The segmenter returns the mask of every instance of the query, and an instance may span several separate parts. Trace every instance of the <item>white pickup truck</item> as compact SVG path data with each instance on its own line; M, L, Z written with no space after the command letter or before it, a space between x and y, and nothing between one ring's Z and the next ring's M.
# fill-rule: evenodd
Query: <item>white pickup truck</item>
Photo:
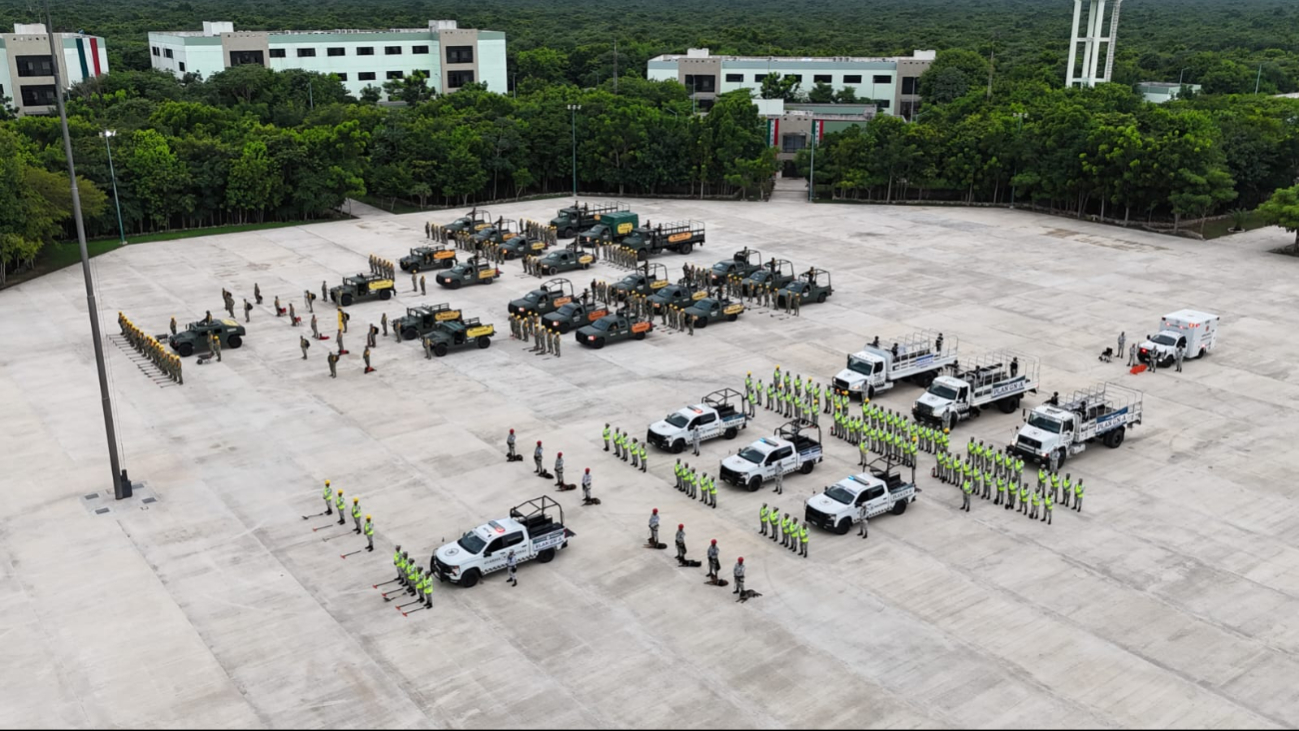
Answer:
M1004 413L1011 413L1018 408L1023 395L1037 390L1040 367L1037 358L1004 351L983 354L953 376L939 376L934 379L927 391L915 401L912 411L914 418L919 422L953 429L957 423L980 415L983 409L994 405Z
M1141 363L1148 363L1157 356L1160 366L1172 366L1178 348L1184 349L1184 358L1201 358L1214 349L1220 320L1218 315L1190 310L1181 310L1162 317L1158 334L1149 337L1138 346L1138 358Z
M551 498L543 496L529 501L510 510L509 517L491 521L465 533L459 540L445 545L436 550L433 557L433 571L440 581L473 587L483 575L505 569L509 553L513 549L517 565L536 558L541 563L551 562L558 551L568 546L568 539L576 534L564 527L562 508ZM558 521L553 517L557 511Z
M1033 409L1016 435L1013 450L1027 459L1051 465L1053 470L1060 468L1068 457L1083 452L1089 442L1100 438L1107 447L1116 448L1122 444L1127 429L1143 422L1143 399L1141 393L1110 384L1099 384L1089 389L1076 392L1063 404L1054 395L1051 401Z
M776 474L786 474L797 471L809 475L822 457L821 435L819 427L806 420L797 419L789 422L776 430L774 437L765 437L756 441L737 454L726 457L721 464L718 474L724 482L755 492L761 487L762 483L775 478Z
M657 447L675 453L681 453L692 443L694 434L698 431L701 442L720 437L734 439L740 430L747 428L748 417L743 406L743 394L729 388L716 391L705 396L701 403L683 408L650 425L648 429L647 441Z
M866 505L868 519L889 512L899 516L906 511L908 504L916 499L916 487L911 483L905 482L900 475L886 467L850 476L827 488L821 493L808 498L805 505L805 521L813 525L840 534L846 534L854 524L860 523L860 507Z
M891 389L898 381L911 380L925 387L957 360L957 343L955 338L946 342L941 332L919 331L882 348L878 337L861 351L848 355L847 366L834 377L833 384L835 389L849 392L853 398L873 398L876 393Z

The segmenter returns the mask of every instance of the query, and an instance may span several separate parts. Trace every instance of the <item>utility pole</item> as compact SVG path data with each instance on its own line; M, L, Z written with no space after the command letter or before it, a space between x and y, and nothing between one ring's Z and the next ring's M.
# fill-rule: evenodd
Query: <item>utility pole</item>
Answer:
M65 104L59 70L59 60L62 56L62 49L58 48L48 1L44 0L43 4L46 18L47 33L50 49L57 108L59 114L70 183L72 208L79 243L97 371L108 446L111 476L115 498L120 500L131 497L132 492L131 485L120 465L110 394L107 378L93 279L90 267L87 243Z
M120 209L120 202L115 175L115 171L111 151L110 139L116 135L116 131L105 129L99 134L105 139L108 161L110 168L110 178L112 182L113 193L119 230L120 245L127 245L124 233L124 227Z

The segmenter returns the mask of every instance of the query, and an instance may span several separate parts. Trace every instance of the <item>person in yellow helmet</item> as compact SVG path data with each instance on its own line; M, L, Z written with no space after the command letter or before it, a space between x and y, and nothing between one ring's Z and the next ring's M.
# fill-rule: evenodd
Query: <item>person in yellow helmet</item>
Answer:
M364 529L364 534L367 540L367 546L366 550L371 552L374 550L373 539L373 533L374 533L371 515L367 514L365 517Z
M332 497L332 492L330 480L324 480L323 499L326 504L326 511L324 511L323 515L332 515L332 505L331 501Z
M360 534L362 532L361 521L361 510L359 506L359 497L354 497L351 512L355 526L354 533Z
M335 504L339 517L337 524L341 525L345 525L345 512L344 507L345 505L343 496L345 491L338 489L336 495Z

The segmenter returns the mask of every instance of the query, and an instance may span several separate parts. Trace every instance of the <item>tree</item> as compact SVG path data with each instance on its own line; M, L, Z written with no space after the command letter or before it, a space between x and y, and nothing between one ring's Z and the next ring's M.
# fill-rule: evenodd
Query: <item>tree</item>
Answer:
M826 104L835 102L835 93L833 88L830 84L823 82L817 82L814 86L808 93L808 101L812 103Z
M193 203L188 196L177 195L177 191L185 189L189 182L189 173L184 163L177 158L164 136L152 129L137 130L132 136L133 149L126 161L127 180L136 196L144 204L147 217L155 227L167 228L175 214L188 211Z
M514 67L521 78L520 83L524 81L535 81L543 84L560 84L566 81L569 68L569 59L565 53L550 47L542 47L519 52L516 56Z
M428 72L421 70L417 70L402 78L389 80L383 84L383 90L391 100L404 102L408 105L415 105L430 100L436 96L436 92L428 86Z
M368 85L362 89L360 96L360 102L364 104L376 105L382 98L383 94L383 90L373 85Z
M1296 239L1291 248L1294 253L1299 254L1299 185L1291 187L1277 189L1268 200L1258 207L1258 211L1265 223L1282 227L1288 232L1296 233Z
M799 97L799 88L801 83L795 75L786 75L782 77L774 71L763 78L761 83L760 96L765 99L782 99L786 102L796 102Z
M851 86L846 86L835 93L835 102L842 104L850 104L859 102L855 87Z
M937 104L942 104L953 101L962 97L969 91L970 86L966 74L960 69L953 66L940 70L933 80L931 93L925 96L925 101Z
M263 221L266 209L278 207L282 183L278 166L270 157L266 144L261 140L250 140L244 144L240 158L231 165L226 191L226 202L229 207L241 212L241 219L246 220L247 212L256 212L258 221Z
M962 80L966 91L986 83L989 68L987 59L975 52L960 48L954 48L939 52L935 60L919 79L919 92L926 102L943 103L963 96L965 91L952 97L950 93L959 87ZM942 99L940 102L940 87L942 91ZM941 88L939 79L944 79Z

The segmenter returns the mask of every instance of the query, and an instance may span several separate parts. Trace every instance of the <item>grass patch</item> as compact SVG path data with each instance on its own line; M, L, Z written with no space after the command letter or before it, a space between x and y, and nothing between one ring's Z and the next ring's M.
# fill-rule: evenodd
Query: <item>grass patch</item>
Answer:
M1221 220L1209 221L1205 223L1202 235L1205 240L1214 239L1240 232L1230 231L1234 224L1231 216ZM1254 230L1268 225L1263 219L1261 214L1255 210L1247 213L1244 224L1244 231Z

